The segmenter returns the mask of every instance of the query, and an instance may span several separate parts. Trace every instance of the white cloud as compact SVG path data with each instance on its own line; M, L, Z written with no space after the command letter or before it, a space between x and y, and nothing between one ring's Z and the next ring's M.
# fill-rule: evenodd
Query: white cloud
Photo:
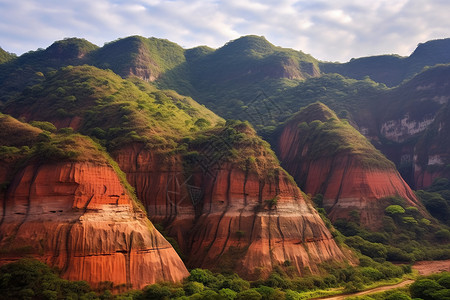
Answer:
M342 0L331 1L327 0L191 0L67 0L58 2L49 0L0 0L0 45L7 51L21 53L41 47L48 47L53 41L72 36L83 37L99 45L117 38L136 34L169 39L185 47L191 47L204 44L214 47L219 47L228 41L247 34L264 35L268 40L277 45L301 50L323 60L345 61L353 57L391 53L409 55L419 42L424 42L431 39L448 37L450 2L443 0L374 0L370 1Z
M340 9L335 9L333 10L325 11L323 14L330 20L331 20L338 23L346 24L351 22L352 20L353 19L342 10Z

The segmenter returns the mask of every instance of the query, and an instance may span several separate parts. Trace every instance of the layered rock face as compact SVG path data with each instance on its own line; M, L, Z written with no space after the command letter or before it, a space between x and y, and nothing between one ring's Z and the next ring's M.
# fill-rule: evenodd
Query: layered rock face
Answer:
M105 281L113 282L115 286L122 285L128 288L141 288L148 284L160 281L179 281L188 275L186 268L172 247L153 226L142 210L137 207L124 189L113 169L108 165L89 162L62 162L49 164L29 164L15 175L2 198L2 216L0 224L0 247L3 251L0 256L0 262L4 263L17 259L24 254L30 255L62 270L62 277L73 280L85 280L95 286Z
M314 273L318 270L317 265L325 261L341 261L345 258L318 214L307 200L303 198L300 191L281 169L276 170L273 176L262 176L253 170L243 171L237 165L227 164L214 171L214 176L204 175L195 177L194 184L202 187L204 194L202 201L201 212L193 227L190 248L189 265L215 269L231 269L246 277L255 279L260 275L266 275L276 266L288 264L294 266L300 274L310 271Z
M307 193L314 195L323 194L323 205L332 220L350 217L350 212L355 210L359 213L361 224L374 229L378 228L381 224L384 208L389 205L385 198L394 196L398 196L404 199L407 206L415 206L424 212L413 192L400 176L393 164L380 153L361 135L352 126L339 120L336 115L322 104L313 104L306 108L284 125L280 130L277 143L278 151L282 164L293 176L301 188Z
M345 257L321 219L308 201L304 199L299 189L280 168L274 169L270 176L262 171L227 162L204 173L198 168L191 172L184 171L180 158L172 157L164 162L163 158L137 144L114 153L115 158L139 196L144 202L152 221L165 224L170 235L176 238L187 257L187 266L192 267L199 267L217 270L229 270L251 279L267 275L277 265L293 265L301 275L307 270L315 272L319 263L326 261L343 261Z

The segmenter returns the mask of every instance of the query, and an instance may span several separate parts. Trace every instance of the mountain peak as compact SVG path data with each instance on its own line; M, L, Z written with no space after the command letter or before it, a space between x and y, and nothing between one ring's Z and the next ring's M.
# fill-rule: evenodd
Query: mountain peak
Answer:
M93 55L95 65L104 68L112 69L116 73L124 77L130 76L135 76L147 81L154 81L164 72L171 69L185 61L184 50L181 46L165 39L151 38L146 38L136 35L116 40L110 43L106 44Z
M315 102L305 107L295 114L292 118L294 120L299 120L309 123L315 120L320 120L318 121L324 122L332 118L338 119L337 115L329 107L324 104L320 102Z
M83 57L90 52L95 50L99 48L99 47L84 39L76 38L67 38L62 40L54 42L53 44L46 49L46 53L53 58L74 59Z
M450 37L445 39L441 39L431 40L424 43L419 43L417 47L410 57L412 58L427 57L433 57L437 59L441 58L446 60L450 60Z
M249 54L268 54L273 52L275 46L268 41L264 36L247 35L231 41L227 43L217 51L224 52L232 52L234 53L239 52L243 52Z

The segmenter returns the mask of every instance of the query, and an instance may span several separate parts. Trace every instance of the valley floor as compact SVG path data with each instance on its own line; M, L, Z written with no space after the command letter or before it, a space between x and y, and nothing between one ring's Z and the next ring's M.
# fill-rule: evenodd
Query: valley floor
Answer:
M444 260L442 261L423 261L417 262L413 265L413 269L419 272L419 274L424 276L447 271L450 272L450 260ZM349 294L341 295L337 295L324 297L314 298L310 300L342 300L350 297L366 295L385 291L402 287L412 284L415 280L405 280L405 281L392 285L383 286L367 290Z

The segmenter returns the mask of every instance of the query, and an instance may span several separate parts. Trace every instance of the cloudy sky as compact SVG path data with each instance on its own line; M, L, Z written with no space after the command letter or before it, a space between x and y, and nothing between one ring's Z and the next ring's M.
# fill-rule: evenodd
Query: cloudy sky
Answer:
M233 39L250 34L262 35L275 45L304 51L321 60L344 62L354 57L382 54L392 54L409 55L419 43L432 39L450 37L450 1L446 0L249 0L62 0L0 0L0 47L7 51L19 54L39 48L46 48L54 41L69 37L82 37L100 46L118 38L136 34L148 37L166 38L186 48L202 45L206 45L216 48Z

